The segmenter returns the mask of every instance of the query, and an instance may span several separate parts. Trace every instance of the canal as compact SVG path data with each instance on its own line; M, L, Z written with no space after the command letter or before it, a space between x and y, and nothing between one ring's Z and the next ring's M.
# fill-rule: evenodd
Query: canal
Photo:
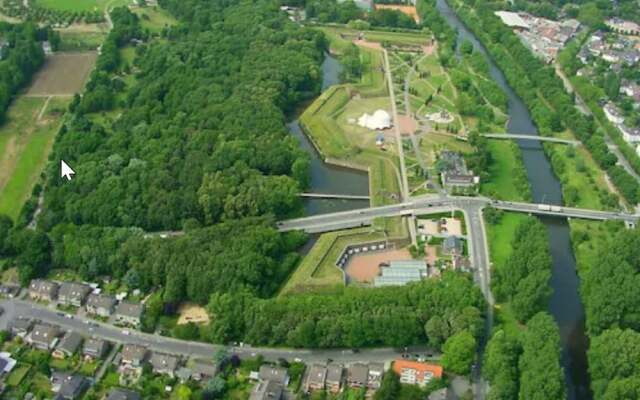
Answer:
M309 154L311 163L311 179L309 191L315 193L343 194L356 195L369 195L368 173L331 165L326 163L302 130L296 115L294 120L288 123L289 132L298 139L301 148ZM369 202L364 200L319 199L305 199L305 215L313 215L368 207ZM327 53L322 66L323 79L322 91L333 85L340 83L340 75L342 68L338 60Z
M565 372L565 380L569 400L583 400L592 398L589 387L586 353L588 343L585 332L585 313L579 294L579 280L570 240L570 232L567 220L554 218L541 218L549 233L549 241L553 263L552 276L550 283L554 291L549 304L549 310L558 324L560 331L562 355L561 362ZM476 50L480 52L489 63L491 75L508 97L509 119L507 131L513 133L538 134L537 129L525 104L509 85L505 77L476 37L461 21L445 0L437 0L437 7L440 13L458 33L458 45L464 40L470 41ZM561 187L539 142L527 141L518 141L532 192L533 202L562 205L562 194Z

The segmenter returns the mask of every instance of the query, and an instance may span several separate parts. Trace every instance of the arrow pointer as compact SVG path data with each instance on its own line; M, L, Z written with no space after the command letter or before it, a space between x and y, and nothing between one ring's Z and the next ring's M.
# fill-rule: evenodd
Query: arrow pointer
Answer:
M75 175L75 171L63 160L61 160L61 178L65 178L69 181L71 181L73 175Z

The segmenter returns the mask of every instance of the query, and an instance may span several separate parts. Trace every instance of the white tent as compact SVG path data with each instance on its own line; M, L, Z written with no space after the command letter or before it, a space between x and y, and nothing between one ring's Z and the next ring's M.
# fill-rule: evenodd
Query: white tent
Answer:
M377 110L371 115L366 113L358 119L358 125L373 130L377 130L384 129L388 128L392 126L391 119L390 115L386 111L382 110Z

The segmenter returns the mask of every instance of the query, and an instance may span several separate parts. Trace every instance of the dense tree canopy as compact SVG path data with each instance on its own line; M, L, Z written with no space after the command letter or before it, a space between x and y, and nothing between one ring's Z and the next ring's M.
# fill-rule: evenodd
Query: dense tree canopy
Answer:
M368 289L348 287L338 294L299 294L268 300L260 300L246 293L240 292L213 294L208 309L212 316L211 337L215 342L243 341L257 345L283 345L301 347L356 347L382 345L399 347L423 342L427 339L423 327L430 318L436 315L459 314L469 307L476 308L469 313L477 317L479 309L483 309L483 299L480 292L466 276L448 272L441 280L430 280L402 287ZM480 332L476 317L460 318L455 328L444 335L444 340L459 332L465 332L472 338Z
M601 335L593 338L588 355L590 372L592 380L592 387L596 399L604 399L608 400L621 399L635 400L640 398L640 362L640 333L629 329L623 330L615 328L606 331Z

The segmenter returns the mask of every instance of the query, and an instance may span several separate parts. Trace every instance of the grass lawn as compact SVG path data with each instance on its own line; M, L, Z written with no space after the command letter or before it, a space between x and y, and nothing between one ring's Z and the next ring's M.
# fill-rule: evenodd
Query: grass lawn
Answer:
M19 364L13 369L7 378L6 382L8 386L18 386L22 381L28 373L31 368L29 365L23 364Z
M129 0L35 0L34 2L41 7L64 11L73 11L77 12L92 11L103 11L108 4L109 7L126 6L132 2Z
M517 170L526 175L523 165L519 156L520 151L514 143L510 141L501 141L493 140L488 142L488 146L492 159L492 163L489 168L490 179L487 182L481 182L481 193L497 199L516 201L526 201L530 200L530 193L523 193L518 189L517 180Z
M618 221L610 221L604 222L573 219L569 221L573 249L577 264L577 269L580 276L586 273L590 268L595 267L598 259L598 254L601 254L604 246L612 236L614 232L625 228L623 223Z
M160 33L164 27L177 24L177 20L167 11L158 7L145 7L143 8L135 8L134 13L141 17L141 25L143 29L147 29L153 33Z
M10 106L8 114L8 121L0 129L0 213L4 213L14 219L18 216L23 204L29 196L46 162L61 121L60 111L65 109L70 99L64 98L52 98L40 121L38 116L47 99L39 98L20 97Z
M61 30L60 33L61 40L60 51L79 51L96 50L105 40L107 33L105 32L83 32L69 31Z
M505 263L511 253L511 241L519 224L529 217L525 214L505 212L497 225L486 223L487 237L490 253L490 257L493 267L497 269L501 268Z

